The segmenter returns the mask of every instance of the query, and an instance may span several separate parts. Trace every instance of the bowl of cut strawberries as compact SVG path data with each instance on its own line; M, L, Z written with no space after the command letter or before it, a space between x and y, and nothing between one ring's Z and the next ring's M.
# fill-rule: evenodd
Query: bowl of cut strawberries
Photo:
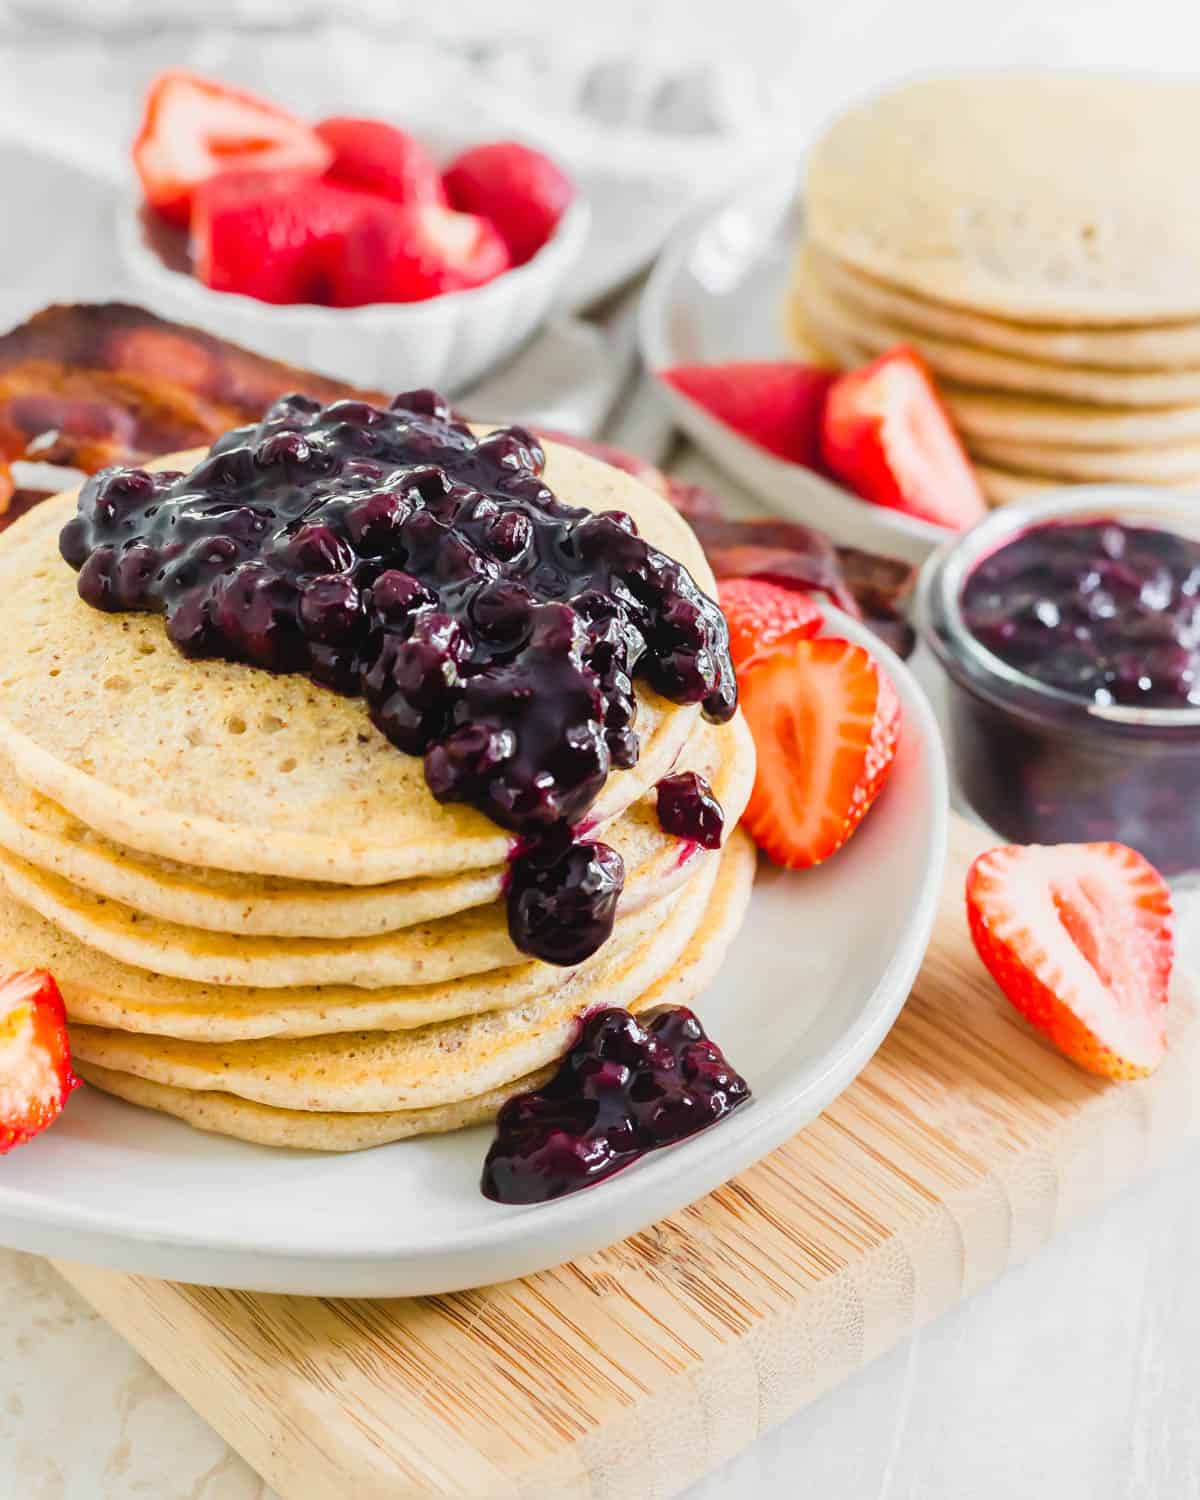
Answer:
M461 388L512 353L545 320L584 245L588 209L568 174L544 152L519 142L418 137L385 120L342 116L310 123L254 95L176 68L152 81L132 154L139 190L120 215L122 256L143 300L165 317L196 324L265 354L371 386Z

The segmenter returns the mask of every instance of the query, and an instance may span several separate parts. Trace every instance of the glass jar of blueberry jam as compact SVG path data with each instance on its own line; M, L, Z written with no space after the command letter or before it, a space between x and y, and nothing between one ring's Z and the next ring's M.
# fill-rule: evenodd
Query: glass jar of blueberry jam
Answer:
M1153 490L1098 485L1057 492L999 510L929 559L922 573L919 601L922 634L949 676L949 732L961 791L977 815L1010 842L1041 843L1115 840L1134 846L1168 875L1200 868L1200 500Z

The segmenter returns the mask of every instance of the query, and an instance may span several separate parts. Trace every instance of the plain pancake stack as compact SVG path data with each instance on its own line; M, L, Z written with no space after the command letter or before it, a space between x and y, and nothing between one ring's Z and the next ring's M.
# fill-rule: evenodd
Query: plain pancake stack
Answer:
M467 805L437 803L426 788L421 760L401 753L374 728L363 705L307 681L217 660L188 660L169 644L160 616L99 613L82 603L56 543L74 509L74 495L45 502L0 541L0 626L6 645L0 697L0 951L5 968L48 967L66 999L77 1071L108 1092L218 1132L267 1144L345 1151L490 1119L505 1098L543 1076L570 1043L576 1017L596 1004L643 1008L689 1000L713 975L743 918L753 877L753 848L737 831L713 854L664 832L657 819L654 784L671 770L697 770L710 781L732 831L754 781L754 747L740 715L719 728L649 692L639 692L640 760L632 770L612 772L592 811L602 837L623 855L627 877L613 936L586 962L568 969L529 959L511 944L502 892L513 838ZM567 449L548 448L547 483L576 505L629 511L649 542L680 559L709 593L715 584L690 529L666 503L629 477ZM162 464L186 470L200 455L184 454Z
M806 191L807 238L798 255L788 308L789 328L806 355L815 345L841 365L858 365L898 343L917 348L933 370L993 504L1062 482L1132 481L1183 487L1200 484L1200 211L1193 188L1193 146L1200 132L1200 85L1106 77L1009 74L920 81L870 100L835 121L811 154Z

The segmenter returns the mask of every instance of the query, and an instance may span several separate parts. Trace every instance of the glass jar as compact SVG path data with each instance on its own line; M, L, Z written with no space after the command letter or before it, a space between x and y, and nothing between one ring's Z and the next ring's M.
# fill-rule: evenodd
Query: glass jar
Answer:
M1041 682L999 658L970 632L961 609L963 590L975 566L1021 534L1046 522L1116 521L1200 538L1200 497L1126 486L1088 486L1050 492L996 511L929 558L921 573L917 604L919 632L947 673L950 749L961 792L976 814L1005 839L1019 844L1116 840L1138 849L1166 875L1200 868L1200 708L1105 706Z

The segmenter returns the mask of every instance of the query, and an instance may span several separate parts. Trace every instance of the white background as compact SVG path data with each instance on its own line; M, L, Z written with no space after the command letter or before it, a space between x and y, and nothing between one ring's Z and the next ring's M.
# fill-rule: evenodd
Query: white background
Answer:
M1200 1496L1200 1391L1195 1350L1200 1346L1200 1150L1190 1150L1171 1168L797 1418L692 1493L696 1497L808 1497L812 1500L1187 1500ZM1109 4L1099 0L918 0L840 0L783 4L754 0L614 0L591 6L564 0L472 0L419 6L385 0L347 10L379 19L389 32L386 52L351 27L317 37L315 20L337 7L266 1L235 8L265 24L291 17L299 35L283 42L263 34L239 51L241 75L287 97L316 72L351 98L396 110L419 78L403 66L409 28L435 23L442 37L512 41L514 88L559 103L590 58L633 56L638 65L663 71L700 57L738 60L726 78L731 119L749 118L769 100L795 145L839 103L901 72L946 66L1027 63L1200 71L1200 14L1194 0ZM270 1491L42 1262L0 1252L0 1498L13 1500L269 1500ZM186 6L95 0L86 5L0 2L0 131L67 141L86 151L128 126L132 79L192 48L219 62L232 54L216 22L230 6L202 7L214 29L198 40L171 22ZM23 204L0 198L0 236L12 233ZM111 28L103 61L86 28ZM0 292L5 308L31 289L7 284Z

